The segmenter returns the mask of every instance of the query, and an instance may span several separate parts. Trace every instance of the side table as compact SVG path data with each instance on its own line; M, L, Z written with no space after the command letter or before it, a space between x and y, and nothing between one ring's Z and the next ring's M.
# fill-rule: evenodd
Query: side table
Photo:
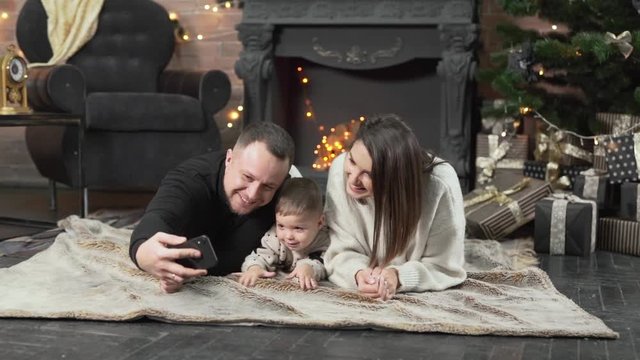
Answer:
M82 145L84 134L84 129L82 125L82 116L77 114L55 113L41 113L36 112L28 114L20 114L0 115L0 127L16 127L39 126L78 126L78 147L77 151L78 157L78 170L80 194L80 217L86 217L88 208L87 204L88 200L88 192L84 182L84 174L82 152ZM50 227L51 223L7 217L0 217L0 222L32 227ZM55 184L52 189L53 192L51 202L55 205Z

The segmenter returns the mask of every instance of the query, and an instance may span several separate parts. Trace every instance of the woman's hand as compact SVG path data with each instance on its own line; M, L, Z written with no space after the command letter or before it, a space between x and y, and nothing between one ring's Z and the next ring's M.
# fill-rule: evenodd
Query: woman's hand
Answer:
M378 267L362 269L356 273L356 283L358 287L358 291L367 297L379 299L385 301L392 298L395 294L397 290L399 282L398 277L397 270L390 268L385 268Z
M399 279L397 270L394 268L385 268L380 271L381 275L378 282L378 294L380 299L384 301L391 299L396 293L397 289L399 286Z

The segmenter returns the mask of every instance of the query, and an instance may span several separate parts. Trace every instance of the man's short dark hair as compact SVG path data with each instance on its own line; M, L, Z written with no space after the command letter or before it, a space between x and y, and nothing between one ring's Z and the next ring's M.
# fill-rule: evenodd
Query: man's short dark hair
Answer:
M264 143L271 154L281 160L288 160L290 166L293 163L295 154L295 145L293 140L286 130L272 122L263 121L259 121L250 124L243 129L236 142L236 147L243 148L257 141Z

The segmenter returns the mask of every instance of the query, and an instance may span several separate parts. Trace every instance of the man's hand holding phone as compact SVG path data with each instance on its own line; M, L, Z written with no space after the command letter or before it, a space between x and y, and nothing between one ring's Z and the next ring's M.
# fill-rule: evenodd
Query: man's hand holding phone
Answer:
M206 275L207 269L194 269L180 265L177 261L181 259L192 258L200 258L202 253L198 250L193 248L171 248L174 246L178 246L186 242L186 238L174 235L158 232L142 244L138 249L136 255L136 259L141 269L149 273L160 280L163 291L170 293L178 291L186 280Z

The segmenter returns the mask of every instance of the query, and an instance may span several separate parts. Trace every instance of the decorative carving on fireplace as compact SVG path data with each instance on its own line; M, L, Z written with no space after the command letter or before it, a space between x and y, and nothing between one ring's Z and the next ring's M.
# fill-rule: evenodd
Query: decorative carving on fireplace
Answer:
M312 38L313 50L319 55L323 57L335 57L338 63L342 62L344 57L348 63L358 65L368 61L374 64L376 63L378 58L391 58L395 56L402 47L402 38L396 37L395 43L392 47L375 51L369 56L368 52L358 45L354 45L349 48L344 55L339 50L329 50L324 48L319 42L318 37Z
M422 144L435 150L455 167L465 191L472 185L471 130L473 79L476 70L475 47L477 28L475 22L475 0L245 0L243 19L237 28L243 49L235 66L237 75L244 81L245 93L244 124L256 121L272 121L277 97L275 58L299 57L320 65L347 71L375 70L403 64L416 59L435 59L438 63L434 72L440 79L441 89L425 89L424 96L440 98L440 108L422 117L439 122L440 136L436 144Z

